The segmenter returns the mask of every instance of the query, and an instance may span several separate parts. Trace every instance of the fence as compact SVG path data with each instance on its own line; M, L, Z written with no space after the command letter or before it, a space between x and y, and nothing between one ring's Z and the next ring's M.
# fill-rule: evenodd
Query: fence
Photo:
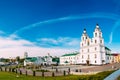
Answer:
M104 80L116 80L120 75L120 69L114 72L110 75L105 78Z
M14 72L14 73L22 75L22 74L28 76L26 75L36 76L40 76L45 77L50 76L54 77L55 76L65 76L70 74L70 69L67 70L69 71L58 71L58 70L54 72L48 72L50 71L46 72L42 71L43 72L29 70L22 68L10 68L4 67L0 67L0 71L10 72Z

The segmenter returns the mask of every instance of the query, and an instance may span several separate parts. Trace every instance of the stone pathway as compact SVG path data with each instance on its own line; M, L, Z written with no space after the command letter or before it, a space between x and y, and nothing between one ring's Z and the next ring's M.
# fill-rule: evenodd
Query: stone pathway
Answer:
M100 66L99 66L88 68L81 69L81 72L86 72L84 73L90 72L94 72L105 71L110 70L119 69L120 67L120 63L111 63L113 64L108 64Z

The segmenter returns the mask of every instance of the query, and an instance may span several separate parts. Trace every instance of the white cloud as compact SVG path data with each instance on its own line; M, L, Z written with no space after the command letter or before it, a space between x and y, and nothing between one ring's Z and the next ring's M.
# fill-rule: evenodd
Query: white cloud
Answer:
M16 40L8 38L4 38L0 37L0 48L11 47L21 46L28 45L32 45L30 46L35 45L29 41L22 39Z
M13 37L9 36L11 37L0 37L0 57L14 57L19 56L23 57L24 56L24 52L28 52L29 56L44 56L48 54L49 53L53 56L60 56L66 53L77 51L75 49L57 48L58 47L50 48L46 48L38 46L37 47L34 43L27 40L21 39L22 38L17 39L15 39L19 37L17 36L11 36ZM72 38L64 38L60 37L57 39L56 40L51 38L52 39L43 38L40 40L45 41L49 41L55 44L59 44L61 42L66 43L63 41L66 41Z
M44 45L51 45L52 47L56 47L57 44L57 46L63 48L61 47L71 48L75 47L73 48L77 47L78 49L80 40L78 38L64 37L59 37L55 39L53 38L43 38L37 39L38 41Z
M56 40L51 38L42 38L38 40L44 42L49 42L54 44L58 44L59 41Z
M14 57L19 56L23 57L24 56L24 52L28 52L29 56L44 56L48 54L49 53L51 54L49 55L56 56L60 56L66 53L68 53L76 51L77 50L71 49L67 50L69 49L52 48L44 48L36 46L33 47L29 46L18 46L16 47L9 47L1 49L0 50L0 57Z
M80 40L76 39L73 40L67 44L70 46L75 46L80 44Z

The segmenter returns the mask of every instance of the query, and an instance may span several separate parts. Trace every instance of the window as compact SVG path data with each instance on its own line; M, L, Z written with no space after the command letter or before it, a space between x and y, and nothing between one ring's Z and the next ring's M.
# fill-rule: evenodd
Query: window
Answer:
M89 40L87 44L89 47Z
M96 59L95 62L96 63L97 63Z
M95 52L97 50L96 46L95 48Z
M99 37L101 37L101 33L99 33Z
M83 47L83 42L82 45Z
M83 54L82 56L82 60L84 58Z
M95 40L95 43L97 43L97 40Z
M100 40L100 43L102 43L102 40Z
M97 33L95 33L95 37L97 37Z
M84 41L84 36L83 39Z
M108 58L111 59L111 57Z

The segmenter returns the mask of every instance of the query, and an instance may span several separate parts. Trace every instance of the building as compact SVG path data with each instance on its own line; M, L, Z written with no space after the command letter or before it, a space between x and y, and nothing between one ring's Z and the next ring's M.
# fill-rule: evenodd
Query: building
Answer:
M59 63L59 57L52 57L48 52L48 55L43 57L44 59L44 63L47 65L58 65Z
M113 56L115 64L116 63L120 63L120 53L114 53L112 54Z
M53 57L52 60L52 65L59 65L60 61L59 57Z
M24 54L24 58L27 58L28 57L28 53L26 51Z
M90 38L87 33L85 28L81 37L80 48L80 53L79 57L80 57L79 63L82 64L86 64L90 65L88 64L96 65L100 65L110 63L110 60L107 58L111 56L108 56L108 54L111 54L111 50L109 48L105 47L104 42L104 38L103 40L101 29L100 29L98 24L97 24L95 29L93 33L93 38Z
M52 63L52 56L50 56L49 52L48 55L43 57L44 59L45 66L46 65L51 65Z
M58 65L59 63L59 58L57 57L53 57L48 54L47 56L41 57L29 57L27 56L24 61L24 66L29 65L46 65L44 66L53 65Z
M110 49L106 47L105 47L106 59L106 63L113 63L114 61L114 55L112 54Z
M76 61L77 55L80 53L76 52L75 53L65 54L60 57L60 65L75 64L76 64Z
M25 58L24 62L24 66L31 65L43 65L44 63L44 59L41 57L28 57L26 58Z
M97 24L93 33L93 37L91 39L88 35L86 30L85 28L81 37L80 46L80 52L77 54L66 54L60 57L60 64L80 64L95 65L100 65L104 64L111 63L114 61L113 58L113 56L111 56L111 50L104 45L104 40L102 36L102 32L101 29L100 29L98 24Z

